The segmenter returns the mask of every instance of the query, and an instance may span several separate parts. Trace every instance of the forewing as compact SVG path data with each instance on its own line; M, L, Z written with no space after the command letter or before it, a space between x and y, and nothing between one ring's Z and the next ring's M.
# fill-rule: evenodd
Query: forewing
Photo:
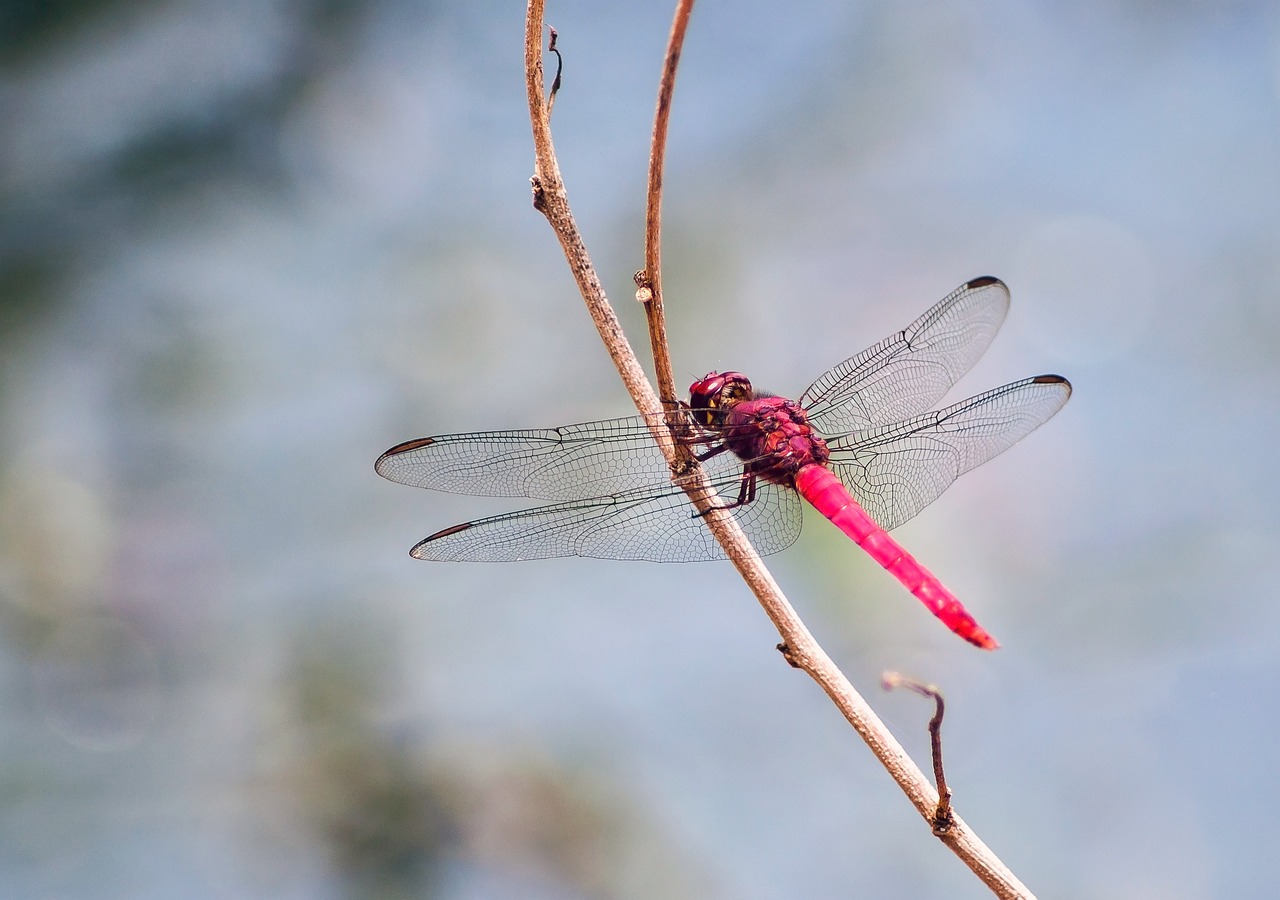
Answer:
M807 389L800 399L815 429L824 435L834 435L891 423L922 413L938 402L956 381L983 355L1004 320L1010 302L1007 288L1000 280L985 276L962 285L904 329L828 371Z
M625 417L556 428L452 434L409 441L387 450L374 465L377 473L397 483L460 494L563 500L616 493L670 483L670 473L643 417Z
M903 524L939 496L958 476L1003 452L1056 414L1068 400L1072 388L1066 380L1057 375L1042 375L996 388L956 404L902 422L865 429L829 439L830 465L863 507L886 531Z
M687 562L725 558L722 550L681 489L671 486L664 490L642 489L593 498L552 504L477 520L448 528L421 541L410 553L418 559L448 561L510 561L568 556L672 562ZM801 509L796 492L773 485L760 485L755 501L733 511L760 554L774 553L792 544L800 532ZM738 495L740 477L732 471L722 471L712 479L723 503L732 502Z

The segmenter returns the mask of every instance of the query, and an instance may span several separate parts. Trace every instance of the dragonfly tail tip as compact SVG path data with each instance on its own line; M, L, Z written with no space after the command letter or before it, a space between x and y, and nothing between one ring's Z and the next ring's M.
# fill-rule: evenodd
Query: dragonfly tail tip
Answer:
M966 638L969 642L983 650L994 650L999 649L1000 645L998 641L983 629L979 628Z

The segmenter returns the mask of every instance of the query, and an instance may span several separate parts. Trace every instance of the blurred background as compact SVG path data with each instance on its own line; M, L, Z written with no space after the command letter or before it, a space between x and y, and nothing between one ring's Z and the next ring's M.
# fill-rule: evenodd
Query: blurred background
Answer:
M988 892L941 846L815 685L780 660L772 627L727 564L657 565L570 559L507 565L419 564L405 551L430 531L517 503L418 492L377 479L371 464L392 443L445 431L555 425L632 411L583 309L550 228L528 203L532 156L522 74L523 4L338 0L62 0L0 3L0 896L67 898L602 898L985 897ZM948 633L883 572L816 517L773 570L814 632L926 769L929 703L876 687L885 667L939 683L947 694L946 758L959 812L1031 888L1047 896L1174 900L1267 895L1279 787L1272 768L1280 726L1280 612L1276 456L1280 360L1280 9L1268 2L845 2L753 0L696 9L676 93L665 195L666 290L676 370L684 385L712 368L746 370L760 387L795 396L825 369L906 324L965 279L990 273L1008 281L1015 301L1000 338L952 398L1042 371L1069 375L1076 395L1055 421L960 483L897 534L1005 644L983 655ZM578 222L633 341L645 345L630 274L641 266L647 137L672 4L557 1L547 10L566 60L555 139Z

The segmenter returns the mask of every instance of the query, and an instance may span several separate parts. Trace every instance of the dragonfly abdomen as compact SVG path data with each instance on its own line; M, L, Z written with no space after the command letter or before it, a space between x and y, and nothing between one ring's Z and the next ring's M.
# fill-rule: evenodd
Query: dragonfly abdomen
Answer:
M812 464L801 468L796 477L796 490L812 505L896 578L934 614L956 634L983 649L995 649L999 646L993 637L980 626L955 595L951 592L867 514L831 470L822 465Z

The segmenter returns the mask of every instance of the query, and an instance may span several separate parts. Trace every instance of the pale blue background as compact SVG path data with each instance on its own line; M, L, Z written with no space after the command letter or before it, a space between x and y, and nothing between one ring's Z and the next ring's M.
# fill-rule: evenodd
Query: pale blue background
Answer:
M558 424L631 411L545 223L528 205L532 159L522 81L522 3L204 2L7 3L0 10L0 896L24 897L984 898L988 892L940 845L814 685L781 662L769 622L727 565L666 566L574 560L488 566L417 564L405 552L429 531L513 504L416 492L376 478L372 460L397 441L443 431ZM1267 2L801 2L704 3L696 10L676 96L666 193L666 283L674 357L682 384L713 368L740 368L771 390L795 395L825 368L900 327L965 279L991 273L1009 282L1015 302L1001 337L954 397L1045 370L1069 375L1077 393L1058 419L960 484L898 534L1006 645L986 656L950 636L882 572L818 519L773 570L818 637L926 766L928 704L876 688L885 667L941 683L948 695L947 761L959 811L1040 896L1168 900L1272 895L1280 673L1277 435L1280 368L1280 8ZM643 174L669 3L554 2L548 13L568 62L553 124L571 199L596 263L633 339L645 344L630 274L642 264Z

